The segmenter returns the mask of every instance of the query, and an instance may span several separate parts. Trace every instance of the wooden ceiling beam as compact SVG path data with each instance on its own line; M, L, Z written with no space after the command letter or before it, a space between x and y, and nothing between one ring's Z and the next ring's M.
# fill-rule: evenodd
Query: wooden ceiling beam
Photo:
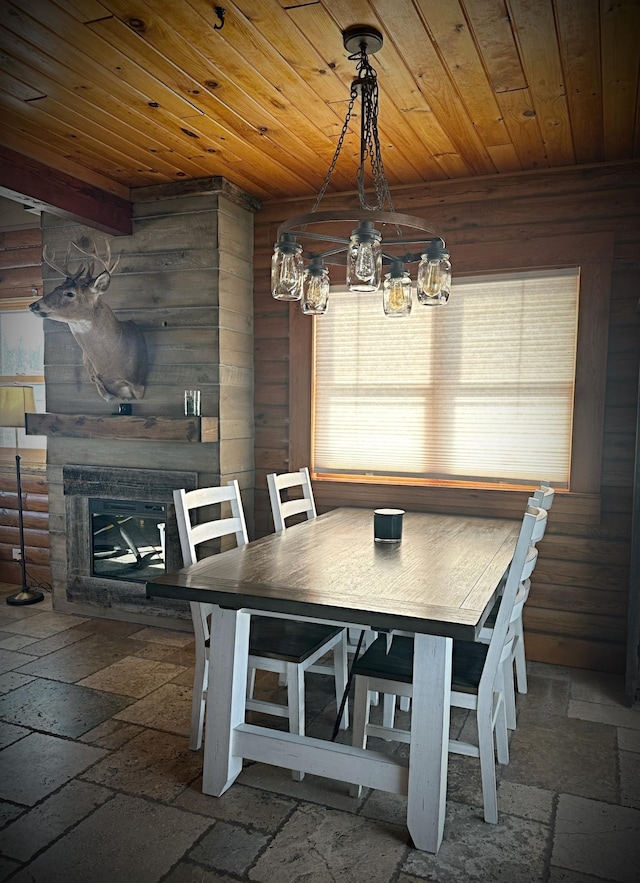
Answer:
M132 206L131 202L50 167L0 145L0 195L62 218L70 219L112 235L130 235L132 231Z

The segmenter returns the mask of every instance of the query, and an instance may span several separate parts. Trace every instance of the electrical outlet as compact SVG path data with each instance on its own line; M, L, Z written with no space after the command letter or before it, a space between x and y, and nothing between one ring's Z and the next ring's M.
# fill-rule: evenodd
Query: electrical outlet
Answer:
M21 561L22 560L21 549L19 548L13 548L12 551L12 559L17 561Z

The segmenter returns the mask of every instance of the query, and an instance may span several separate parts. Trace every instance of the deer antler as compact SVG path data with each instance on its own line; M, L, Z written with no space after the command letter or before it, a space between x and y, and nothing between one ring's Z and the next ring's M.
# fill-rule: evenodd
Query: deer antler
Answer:
M103 268L107 272L112 275L118 265L120 260L120 256L109 266L111 262L111 249L109 241L105 240L106 259L102 259L98 254L96 244L91 240L92 247L90 251L83 248L77 243L72 243L75 248L88 258L95 259Z
M44 246L42 255L45 262L52 269L66 278L71 278L71 274L69 270L69 266L71 259L71 244L69 244L64 262L61 266L55 263L55 251L49 258L49 253L46 245Z

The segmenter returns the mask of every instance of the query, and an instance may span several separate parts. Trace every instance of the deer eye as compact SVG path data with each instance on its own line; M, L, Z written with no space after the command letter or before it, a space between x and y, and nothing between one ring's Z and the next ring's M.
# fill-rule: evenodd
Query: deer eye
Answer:
M75 296L75 292L71 290L69 290L65 292L65 296L69 298L74 298Z

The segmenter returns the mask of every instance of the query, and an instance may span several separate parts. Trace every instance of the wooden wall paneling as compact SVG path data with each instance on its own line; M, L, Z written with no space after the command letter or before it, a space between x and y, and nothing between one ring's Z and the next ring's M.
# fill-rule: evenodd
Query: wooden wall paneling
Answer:
M200 388L203 420L219 420L219 437L211 444L192 444L136 438L49 438L48 467L54 516L51 523L54 596L63 605L77 603L66 596L67 512L63 502L62 467L69 464L171 472L187 466L201 484L218 484L237 477L243 489L248 523L253 530L254 445L252 280L253 212L251 200L242 198L237 188L229 187L220 179L207 179L197 183L146 188L134 196L133 235L112 240L112 250L121 260L106 298L120 317L133 319L143 331L149 352L150 368L144 399L132 402L134 420L148 421L152 418L182 418L184 388ZM99 419L116 411L118 402L105 402L97 394L82 364L81 352L66 327L45 326L47 397L48 410L64 414L82 413ZM91 229L48 216L43 233L48 246L64 255L69 241L95 236ZM45 282L50 288L58 282L52 272ZM140 599L130 599L136 611L141 605ZM97 237L98 249L103 249L102 237ZM82 604L90 603L83 594Z
M602 469L598 485L588 495L557 493L536 574L536 583L528 603L527 652L530 659L621 672L624 664L624 600L627 594L631 529L630 455L637 408L637 376L632 376L640 355L640 314L634 313L640 282L637 208L640 197L640 165L636 162L605 166L504 175L494 178L439 182L393 190L396 209L427 218L443 230L452 254L454 272L473 267L479 254L497 267L522 264L523 256L531 255L535 266L536 237L546 238L545 259L555 252L559 264L589 262L587 294L593 300L595 320L609 328L608 344L591 353L593 327L582 327L583 359L594 359L588 375L601 389L603 437L594 439L590 420L578 422L589 443L593 443L592 465ZM268 471L296 467L308 461L305 420L299 420L291 408L297 389L306 387L310 378L296 372L300 364L297 354L311 347L311 324L293 310L291 324L268 294L269 266L277 225L285 218L309 209L303 200L268 204L255 218L255 312L265 326L264 336L274 341L270 360L257 330L256 418L264 431L272 427L276 448L256 448L256 529L272 530L266 492L261 487ZM370 507L384 503L452 511L463 504L467 512L490 503L497 513L517 515L524 504L521 495L472 490L380 486L363 482L338 483L316 480L314 490L320 511L348 503ZM264 408L267 404L288 405L291 424L287 451L281 449L282 411ZM353 196L328 194L326 209L353 206ZM283 353L283 342L289 338L289 351Z

